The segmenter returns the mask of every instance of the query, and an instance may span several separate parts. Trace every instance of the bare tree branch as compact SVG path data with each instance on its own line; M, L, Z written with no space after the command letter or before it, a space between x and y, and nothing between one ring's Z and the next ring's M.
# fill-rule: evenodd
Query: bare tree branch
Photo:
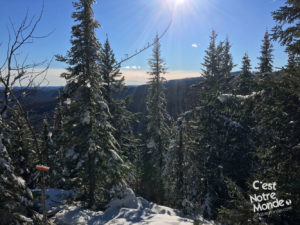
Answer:
M40 145L38 135L31 123L27 112L23 106L23 99L31 93L34 89L38 87L46 80L47 72L52 61L52 58L49 62L45 60L37 63L27 63L28 55L20 61L19 51L21 50L24 45L31 43L36 39L47 37L49 34L42 36L35 35L36 29L42 19L44 4L38 17L33 16L29 20L28 15L28 11L18 27L17 28L10 18L9 20L10 24L10 28L8 28L8 41L6 53L6 57L0 68L0 84L3 88L0 92L3 96L3 102L0 103L0 115L4 118L6 118L5 113L8 110L16 110L17 115L23 117L30 132L30 139L33 140L35 152L40 155ZM9 121L12 123L15 121ZM43 69L39 68L43 67Z
M126 54L124 59L122 59L114 65L114 68L115 70L118 69L121 64L140 54L151 47L157 42L155 41L154 41L151 43L148 42L147 45L140 49L135 51L136 52L131 55ZM173 21L172 17L168 25L159 37L157 41L160 41L165 35L171 26L171 25Z

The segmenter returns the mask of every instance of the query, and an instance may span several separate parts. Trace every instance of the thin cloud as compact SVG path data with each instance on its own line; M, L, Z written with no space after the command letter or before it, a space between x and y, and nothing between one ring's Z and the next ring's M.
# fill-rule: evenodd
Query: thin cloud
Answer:
M193 46L191 47L198 48L198 44L195 43L191 45Z

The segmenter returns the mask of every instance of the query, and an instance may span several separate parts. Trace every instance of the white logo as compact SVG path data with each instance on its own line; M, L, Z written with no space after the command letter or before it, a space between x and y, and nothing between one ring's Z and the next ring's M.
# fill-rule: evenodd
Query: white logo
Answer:
M281 199L279 200L276 195L276 182L268 183L264 183L260 181L256 180L257 181L254 181L252 185L255 191L263 190L263 193L259 194L250 195L250 201L252 205L253 203L253 211L258 213L263 211L276 209L279 208L286 206L288 207L291 206L292 202L290 199L285 200Z

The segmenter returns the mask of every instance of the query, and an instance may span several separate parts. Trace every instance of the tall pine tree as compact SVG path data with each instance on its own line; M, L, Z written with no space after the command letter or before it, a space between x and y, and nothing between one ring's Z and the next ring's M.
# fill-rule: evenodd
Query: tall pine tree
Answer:
M63 132L64 144L63 149L65 158L65 172L68 176L68 183L73 185L82 196L84 200L88 199L88 207L103 206L113 197L118 196L126 185L126 182L122 179L123 169L123 162L118 153L119 151L117 142L112 134L114 129L110 122L110 112L104 96L105 89L98 63L100 56L101 45L95 35L95 29L101 25L93 18L93 12L92 5L96 0L81 0L73 4L76 10L72 16L78 24L72 26L71 48L68 52L66 57L57 56L57 60L69 63L68 73L61 75L66 79L67 83L63 93L64 103L64 116L62 128Z
M270 36L268 32L268 30L266 30L261 48L261 55L262 56L258 57L259 61L259 65L258 67L259 71L262 76L267 75L269 75L271 72L272 74L273 53L272 55L273 49L273 45L272 45Z
M152 57L149 61L149 65L151 69L150 73L150 79L148 83L147 102L146 101L147 109L147 116L146 145L147 147L144 156L144 186L147 198L156 202L162 202L164 197L163 183L162 176L162 171L164 163L164 155L168 147L169 143L170 128L169 127L170 117L167 112L166 107L166 98L164 92L164 79L162 75L167 72L163 60L161 57L161 53L158 35L155 38Z
M222 49L222 44L220 43L218 47L216 41L217 35L214 29L212 32L210 38L209 48L204 52L206 52L206 56L205 56L203 65L205 69L203 69L204 76L207 77L216 77L220 76L220 61Z
M242 63L241 72L239 75L236 89L236 94L243 95L247 95L251 93L251 91L254 91L254 84L255 82L253 76L251 72L251 66L250 59L247 53L246 52L242 59Z
M137 171L138 157L139 153L138 150L138 146L141 140L135 137L133 130L133 126L137 119L137 115L131 112L126 108L129 104L130 96L123 98L119 96L126 90L124 79L120 71L120 65L116 61L115 56L112 49L111 49L109 41L107 36L106 41L100 55L99 65L103 83L104 90L103 91L104 97L109 107L111 115L110 121L114 128L115 128L113 133L120 146L122 158L128 163L131 171L129 172L134 176L127 176L136 178L130 180L132 188L136 189Z
M221 72L226 78L230 78L232 69L235 65L233 63L233 59L231 54L230 51L231 46L229 41L228 37L227 37L224 43L224 48L222 54L221 68Z
M12 159L9 154L3 142L9 143L10 134L6 133L3 129L8 127L4 124L0 115L0 206L1 204L0 211L1 224L24 225L33 225L34 221L30 218L32 215L30 208L33 204L32 202L33 196L24 179L17 175L16 171L16 167L12 166Z

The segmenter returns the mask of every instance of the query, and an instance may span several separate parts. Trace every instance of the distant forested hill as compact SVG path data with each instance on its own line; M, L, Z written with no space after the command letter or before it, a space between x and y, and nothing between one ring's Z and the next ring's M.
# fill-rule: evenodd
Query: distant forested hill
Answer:
M171 116L175 118L181 113L191 108L195 105L196 95L196 89L191 87L191 86L200 82L202 78L198 77L199 78L189 78L176 80L172 80L165 83L167 102L167 108ZM46 117L50 120L53 118L53 112L57 102L58 90L64 87L41 87L32 91L31 95L26 98L26 107L30 112L30 116L34 124L40 124L39 122ZM129 105L129 110L133 112L140 112L142 116L146 111L146 107L145 100L147 92L147 85L141 85L139 86L128 86L126 91L116 96L118 98L126 97L127 96L131 96L131 101Z

